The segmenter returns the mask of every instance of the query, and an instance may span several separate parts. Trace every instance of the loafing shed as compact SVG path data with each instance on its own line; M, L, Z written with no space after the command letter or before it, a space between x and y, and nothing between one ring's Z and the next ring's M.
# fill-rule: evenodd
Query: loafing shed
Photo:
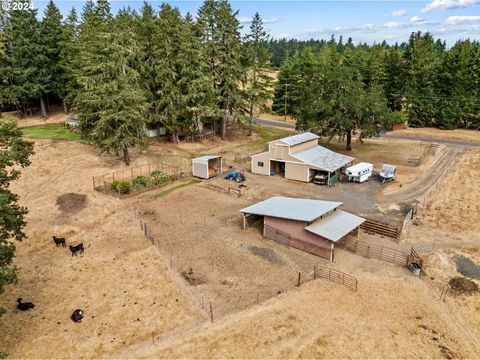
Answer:
M365 219L337 208L343 203L329 201L293 198L276 196L240 210L243 214L244 230L247 226L249 217L254 216L263 217L263 235L278 242L319 256L333 261L334 244L348 235L357 235L359 226L366 220Z
M222 156L202 156L192 160L192 172L193 176L205 179L208 179L212 177L223 173Z

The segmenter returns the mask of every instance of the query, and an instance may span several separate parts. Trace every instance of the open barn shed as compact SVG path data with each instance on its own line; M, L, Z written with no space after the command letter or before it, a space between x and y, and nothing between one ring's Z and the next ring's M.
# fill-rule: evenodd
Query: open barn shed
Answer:
M196 158L192 160L192 170L193 176L204 179L208 179L215 176L223 173L222 160L222 156L216 156L210 155L212 156L204 156Z
M243 215L243 226L245 230L250 222L255 217L263 218L263 235L278 242L319 256L333 261L334 244L348 235L358 235L358 229L365 219L339 209L341 202L294 198L276 196L240 210Z

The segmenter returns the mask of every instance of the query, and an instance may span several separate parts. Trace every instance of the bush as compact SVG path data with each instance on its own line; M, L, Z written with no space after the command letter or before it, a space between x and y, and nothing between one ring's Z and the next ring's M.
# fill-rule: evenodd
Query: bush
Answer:
M153 171L148 179L148 185L151 186L156 186L164 184L168 182L174 178L170 175L166 173L159 171Z
M143 176L137 176L136 178L131 181L131 185L133 188L137 188L140 186L146 187L147 185L147 178Z
M113 180L111 184L111 188L118 193L123 194L128 194L130 191L130 184L128 181L122 180Z

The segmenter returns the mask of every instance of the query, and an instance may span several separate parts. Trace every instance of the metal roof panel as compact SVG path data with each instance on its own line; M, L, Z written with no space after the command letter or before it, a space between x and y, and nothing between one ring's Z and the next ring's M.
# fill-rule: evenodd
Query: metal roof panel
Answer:
M239 212L264 216L269 216L287 219L310 222L316 219L343 204L340 202L336 202L310 199L290 198L286 197L276 196L240 210Z
M298 160L310 165L326 171L331 172L341 168L347 164L355 160L355 158L332 151L324 147L318 145L296 153L290 154L290 155Z
M336 210L336 211L326 216L325 218L319 219L304 229L308 231L334 242L336 242L352 231L364 222L365 219L356 215L340 210Z

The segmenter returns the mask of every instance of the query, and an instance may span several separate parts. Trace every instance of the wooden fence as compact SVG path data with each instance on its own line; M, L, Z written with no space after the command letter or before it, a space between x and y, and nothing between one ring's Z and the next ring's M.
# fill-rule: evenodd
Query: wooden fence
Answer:
M380 245L367 243L350 239L344 239L336 243L337 247L342 248L353 253L358 254L367 258L371 258L389 262L393 263L398 265L407 267L410 262L410 256L408 253Z
M353 290L353 291L357 291L357 286L358 282L357 279L352 276L341 271L321 266L315 266L313 275L314 279L321 278L334 282L341 284Z
M138 166L126 168L102 175L92 177L94 190L105 192L120 196L120 195L113 190L111 185L113 181L127 181L131 183L138 177L147 177L151 176L153 172L156 172L168 175L169 180L155 185L140 185L140 181L137 181L136 185L132 184L128 194L121 195L123 197L127 197L156 188L167 185L169 183L175 180L192 175L191 170L182 169L168 164L164 162L156 161L158 162L149 163Z
M398 242L402 233L403 228L403 224L394 225L371 219L367 218L365 222L359 226L365 231L374 233L389 237L394 239Z

